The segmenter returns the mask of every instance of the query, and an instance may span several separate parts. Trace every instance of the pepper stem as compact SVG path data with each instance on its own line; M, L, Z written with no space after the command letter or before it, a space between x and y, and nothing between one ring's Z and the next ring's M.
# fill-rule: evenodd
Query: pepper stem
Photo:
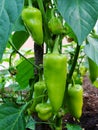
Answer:
M61 117L56 117L56 126L55 130L59 130L57 129L62 130L62 121Z
M51 11L51 18L54 18L55 16L55 12L56 8L53 8Z
M53 53L58 53L59 54L58 48L60 41L60 35L58 35L55 41L54 48L53 49Z
M39 72L39 81L42 81L43 79L42 75L43 73L42 65L40 64L39 68L40 66Z
M72 78L73 73L76 66L78 57L79 56L80 48L80 44L79 46L77 42L77 45L76 50L74 58L71 69L67 78L66 88L67 86L68 88L68 85L70 82Z
M72 84L73 88L75 86L75 82L72 76Z
M28 4L31 8L32 6L32 0L28 0Z

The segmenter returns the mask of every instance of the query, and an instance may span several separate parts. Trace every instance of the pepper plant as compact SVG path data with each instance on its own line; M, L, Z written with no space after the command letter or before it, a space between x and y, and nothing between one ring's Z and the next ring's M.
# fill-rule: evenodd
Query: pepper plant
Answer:
M97 22L98 12L98 0L75 0L77 1L69 0L12 0L8 1L1 0L0 7L0 62L2 63L6 55L5 52L8 52L8 58L6 59L9 64L8 68L6 68L6 73L0 72L0 95L1 99L0 110L0 130L38 130L42 130L49 127L52 130L61 130L66 127L68 130L70 126L69 124L64 124L64 128L63 127L63 122L62 118L68 113L77 120L79 121L82 115L83 103L83 90L82 86L83 80L83 76L87 73L92 83L96 87L98 87L98 48L98 37L97 30L95 26ZM35 43L31 42L31 50L33 47L33 52L29 51L29 52L22 53L20 49L25 43L30 36ZM7 74L9 74L9 78L14 82L10 83L11 87L9 94L6 88ZM77 127L78 130L83 128ZM19 57L17 61L17 53ZM64 39L66 39L66 43Z

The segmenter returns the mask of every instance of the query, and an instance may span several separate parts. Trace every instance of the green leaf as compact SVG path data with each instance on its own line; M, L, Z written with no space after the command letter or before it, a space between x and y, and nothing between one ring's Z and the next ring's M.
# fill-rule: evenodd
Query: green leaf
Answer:
M31 117L30 117L28 122L26 126L26 128L29 128L31 130L35 130L35 124L36 124L35 120Z
M82 130L82 129L79 125L73 124L71 124L67 123L66 126L67 130Z
M23 1L25 0L1 0L0 3L0 61L2 57L4 51L9 37L13 29L13 25L14 25L16 20L19 16L19 15L21 12L23 5Z
M14 31L26 31L26 28L25 27L22 19L21 16L19 16L14 25L13 30Z
M98 65L98 39L94 38L88 37L88 42L85 46L85 52L87 56L91 59Z
M88 35L93 28L97 20L98 14L98 0L58 0L58 9L61 14L65 20L69 25L72 29L76 35L78 40L79 45L83 44L82 43Z
M32 78L33 78L34 74L34 69L33 65L31 65L28 61L24 60L24 61L20 63L17 67L17 71L18 73L16 75L16 80L19 84L22 89L26 88L29 84L29 79ZM34 63L34 59L32 58L27 59L29 60L33 63Z
M20 109L11 104L4 104L0 106L0 130L25 130L25 123L23 113L23 109L24 108Z
M25 31L18 31L14 33L12 37L12 41L18 51L20 48L28 38L29 36L29 34Z

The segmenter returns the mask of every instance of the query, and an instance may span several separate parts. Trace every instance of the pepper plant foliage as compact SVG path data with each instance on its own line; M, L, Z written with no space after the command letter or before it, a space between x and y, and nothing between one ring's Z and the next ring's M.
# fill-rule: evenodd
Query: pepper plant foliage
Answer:
M67 1L69 0L58 0L58 8L61 14L68 24L71 26L77 37L79 45L83 44L82 43L86 38L91 31L92 29L95 25L98 15L98 1L96 0L74 0L76 1L71 0Z
M21 10L23 6L23 0L10 0L12 1L5 0L1 0L0 5L0 60L1 60L3 52L4 52L8 39L10 35L14 28L15 23L21 12Z
M0 117L0 129L7 130L5 129L12 130L20 130L18 129L24 130L25 128L25 121L23 117L23 107L22 109L18 109L15 105L8 103L10 104L4 104L0 106L0 114L1 112Z
M42 120L39 124L43 123L48 124L52 130L62 130L62 118L67 112L77 119L81 117L82 113L83 99L83 92L82 83L83 75L88 71L90 76L88 78L93 77L94 80L91 79L93 85L97 85L98 88L98 73L94 77L90 74L93 72L89 66L87 59L91 59L95 64L94 69L98 71L98 35L96 29L94 28L96 24L98 15L98 0L8 0L1 0L0 3L0 61L2 69L0 71L0 97L1 101L0 108L0 129L5 130L24 130L27 128L34 130L38 122L35 119L35 117L39 118ZM31 49L34 48L33 52L30 50L25 50L21 52L21 48L25 43L30 35L34 42L34 47L32 41L31 43ZM79 126L68 123L65 127L69 130L72 129L83 129ZM4 61L8 63L8 67L5 67L1 64L5 62ZM68 43L62 44L65 37ZM83 66L85 62L88 63L88 66ZM76 99L78 99L78 107L77 104ZM19 57L17 60L17 53ZM6 85L9 89L7 91ZM80 86L79 88L75 86ZM43 119L45 121L42 123ZM48 54L44 54L44 52ZM45 86L41 85L44 84Z

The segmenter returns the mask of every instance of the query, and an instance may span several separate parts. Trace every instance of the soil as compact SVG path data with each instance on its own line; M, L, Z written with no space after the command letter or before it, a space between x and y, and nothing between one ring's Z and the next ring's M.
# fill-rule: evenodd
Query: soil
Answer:
M66 115L63 119L63 123L65 124L67 123L78 124L85 130L98 130L98 88L96 88L93 86L92 85L88 77L86 76L84 77L83 86L84 91L83 100L84 104L83 107L83 113L80 119L80 122L75 121L71 115ZM66 130L65 128L62 130Z

